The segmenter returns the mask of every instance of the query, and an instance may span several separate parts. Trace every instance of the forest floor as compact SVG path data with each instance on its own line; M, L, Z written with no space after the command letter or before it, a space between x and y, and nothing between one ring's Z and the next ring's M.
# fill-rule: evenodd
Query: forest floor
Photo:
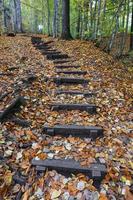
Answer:
M77 40L65 41L39 35L44 43L48 42L47 45L51 49L55 49L70 56L69 62L63 65L80 65L80 71L87 71L86 75L79 75L83 78L90 80L86 86L85 90L96 94L88 99L82 95L73 96L64 94L60 95L54 94L57 87L52 78L57 76L57 72L54 63L46 58L33 44L30 36L19 35L15 37L0 37L0 110L1 116L0 135L0 200L21 199L25 200L42 199L48 200L53 199L71 200L75 199L80 200L125 200L132 200L133 196L130 190L133 178L133 139L132 130L133 126L132 121L133 116L131 112L132 106L133 85L131 69L125 66L97 48L90 42ZM59 174L55 171L47 171L38 175L35 169L31 164L33 157L37 160L42 159L73 159L80 162L82 166L88 166L96 162L98 158L101 164L106 164L107 168L107 173L98 191L93 185L93 181L83 174L73 175L68 178ZM94 140L81 138L56 136L52 137L43 134L42 130L44 125L52 127L57 124L66 125L71 124L90 126L101 126L104 130L104 137ZM97 114L92 115L85 111L55 111L50 109L49 105L57 102L62 103L92 103L99 107L97 109ZM24 103L19 111L10 116L8 112L8 118L1 117L3 112L18 96L24 97ZM79 90L84 92L84 87L81 85L62 85L57 89L64 90ZM65 75L70 77L71 75Z

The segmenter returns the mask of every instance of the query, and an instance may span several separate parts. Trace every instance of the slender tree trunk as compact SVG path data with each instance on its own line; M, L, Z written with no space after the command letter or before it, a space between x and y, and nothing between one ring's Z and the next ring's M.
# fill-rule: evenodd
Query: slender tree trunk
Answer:
M88 20L89 22L88 17L89 7L89 3L85 0L84 5L84 31L85 33L88 29Z
M80 34L80 24L81 14L81 10L79 4L78 7L78 16L77 20L76 33L76 37L79 38Z
M101 7L101 0L98 0L98 15L97 20L96 33L96 39L99 31L100 21Z
M47 27L48 31L48 35L50 35L50 11L49 0L47 0L47 8L48 16Z
M15 6L16 8L15 3L16 3L15 0L10 0L10 8L11 12L10 19L10 24L8 30L10 32L16 32L16 25L17 27L16 21L16 17Z
M106 11L106 0L104 0L104 2L103 6L104 4L103 9L104 17L105 19Z
M34 32L37 33L38 33L38 13L34 8Z
M128 32L128 28L129 22L128 24L129 21L130 7L129 3L130 5L130 1L128 0L127 1L126 3L126 0L125 1L125 12L126 10L126 4L127 6L127 13L124 14L128 14L125 16L127 16L126 21L126 27L124 32L123 30L123 34L122 37L120 50L119 55L120 57L122 55L125 47L126 39ZM124 15L123 22L123 29L125 26L125 17Z
M96 20L97 16L97 4L98 0L96 0L95 5L94 11L94 15L93 20L94 18L94 24L93 35L93 39L96 39L96 26L97 18Z
M93 26L93 0L90 0L90 24L89 22L90 26L90 36L92 36Z
M20 0L14 0L17 2L15 4L16 8L15 6L16 16L16 31L18 32L22 32L22 22L21 9L21 4Z
M62 0L62 33L61 38L64 39L71 39L72 37L70 31L70 0Z
M130 51L132 51L133 49L133 0L132 3L132 14L131 25L131 29L130 42Z
M58 16L59 0L58 2L58 0L54 0L54 13L53 26L53 37L57 37L58 35L58 27L59 29L58 24L59 22L57 21L59 21Z
M113 29L110 41L109 42L108 49L107 50L109 54L112 49L116 34L118 32L119 24L119 16L120 12L123 2L124 1L121 1L118 8L116 13L115 16L116 20L115 24L115 28L113 28Z
M83 12L81 12L81 16L80 25L80 38L83 38Z
M4 32L4 5L3 0L0 0L0 34L3 34Z
M42 0L42 27L43 25L42 34L44 32L45 20L45 11L44 0Z

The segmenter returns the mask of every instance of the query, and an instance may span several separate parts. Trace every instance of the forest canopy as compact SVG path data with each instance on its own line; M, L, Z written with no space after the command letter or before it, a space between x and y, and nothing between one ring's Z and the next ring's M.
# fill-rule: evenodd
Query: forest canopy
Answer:
M4 30L20 32L41 33L50 35L56 37L61 37L62 35L63 25L63 19L68 22L67 26L70 30L66 30L70 33L65 38L79 38L84 39L91 40L95 42L98 47L102 44L103 49L109 52L112 50L114 43L116 46L118 55L122 55L125 50L133 49L132 38L133 8L133 4L132 0L64 0L12 0L0 0L1 16L1 25L2 23L2 9L4 13L3 21ZM64 7L65 4L69 6ZM2 24L1 27L2 30Z

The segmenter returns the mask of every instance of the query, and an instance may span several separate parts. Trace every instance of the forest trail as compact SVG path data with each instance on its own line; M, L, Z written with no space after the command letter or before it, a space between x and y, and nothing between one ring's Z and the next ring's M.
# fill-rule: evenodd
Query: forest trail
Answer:
M15 37L0 37L0 118L1 122L0 139L0 199L6 197L12 199L16 198L25 200L30 199L75 199L83 200L87 199L102 200L120 199L132 200L133 196L128 187L132 184L133 165L132 158L133 145L132 130L132 116L131 112L132 104L132 78L129 70L120 63L107 54L101 51L90 42L77 40L66 41L39 35L32 36L19 35ZM55 171L46 171L45 166L58 171L69 172L69 178L59 174ZM70 176L70 172L74 173L74 169L81 174ZM52 163L55 159L60 161ZM70 165L67 159L71 159ZM62 164L60 158L64 160Z

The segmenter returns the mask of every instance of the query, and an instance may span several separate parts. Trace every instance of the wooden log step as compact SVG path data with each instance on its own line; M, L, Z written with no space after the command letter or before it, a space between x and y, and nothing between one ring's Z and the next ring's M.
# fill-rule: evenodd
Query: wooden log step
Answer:
M43 46L45 45L41 46L43 45L39 46L36 46L37 49L42 50L46 50L47 48L47 50L52 48L48 46Z
M15 37L16 35L16 33L14 32L8 32L7 35L9 37Z
M54 64L61 64L71 62L68 60L54 60L54 62L53 60Z
M69 58L67 54L59 54L61 55L55 54L51 54L53 55L47 55L47 59L50 60L62 59L66 59Z
M61 71L57 70L56 73L60 74L64 73L62 74L72 74L76 75L74 74L81 75L86 75L87 73L87 71L63 71L59 70Z
M60 173L66 176L70 176L72 174L77 174L82 173L84 174L94 181L94 186L98 188L99 188L101 182L105 176L107 172L107 170L106 165L99 163L101 162L92 164L89 166L81 166L79 162L72 159L60 160L62 159L55 160L57 159L52 159L40 160L32 159L31 163L32 163L33 166L39 166L44 167L44 171L46 167L49 170L55 170Z
M54 93L57 95L63 94L74 95L83 95L85 97L91 97L95 94L91 92L87 92L75 91L77 90L74 91L70 90L72 91L58 90Z
M19 118L14 117L9 121L13 122L18 125L24 127L28 127L32 124L28 121L23 119L19 119Z
M36 171L39 172L45 172L46 171L46 167L40 166L36 166Z
M57 78L53 78L54 83L59 84L59 85L62 84L85 84L89 82L88 80L81 78L73 78L59 77L55 77Z
M7 118L11 115L18 111L23 104L24 106L25 101L23 97L20 96L16 98L2 113L0 113L0 122L2 122L6 119L4 118Z
M55 66L57 69L70 68L80 68L80 66L72 65L73 66L67 65L69 66L66 65L62 66L64 65L58 66L59 65Z
M44 50L46 49L42 50L45 54L45 52L52 53L53 53L60 52L55 49L50 49L46 50L48 49Z
M54 42L52 41L47 41L49 42L44 42L44 45L48 45Z
M92 104L52 104L50 105L52 109L52 110L56 111L65 110L71 111L72 110L76 110L85 111L91 114L95 114L96 112L96 106Z
M74 137L87 138L92 138L94 140L98 137L103 137L103 129L101 127L87 126L71 125L55 125L54 127L44 126L43 129L43 133L46 134L50 135L51 136L60 135L65 137L69 137L70 135Z
M58 51L44 51L44 54L48 56L51 55L49 56L54 55L58 55L62 52Z

